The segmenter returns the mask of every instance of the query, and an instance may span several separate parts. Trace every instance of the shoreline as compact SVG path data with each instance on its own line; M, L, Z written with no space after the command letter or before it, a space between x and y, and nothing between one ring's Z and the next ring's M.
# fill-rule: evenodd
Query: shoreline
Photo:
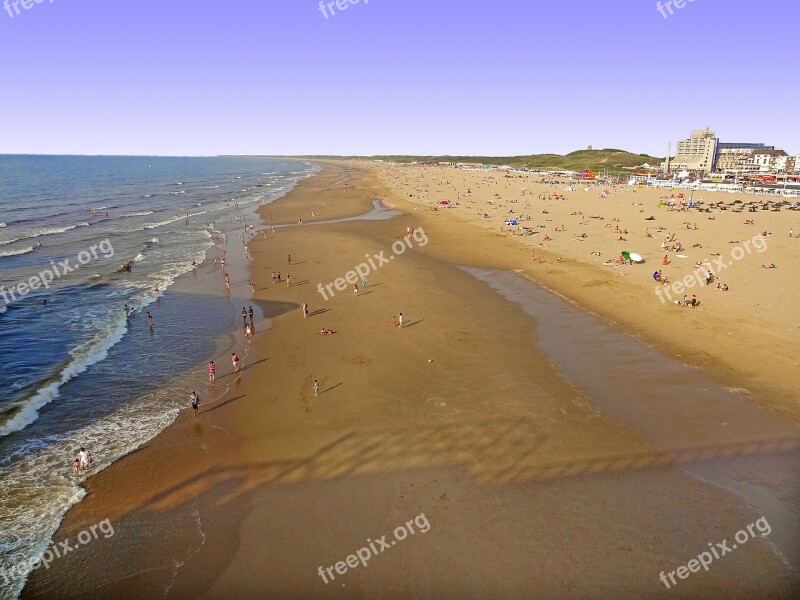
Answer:
M406 542L368 568L346 577L338 595L381 597L425 593L479 595L522 592L577 597L591 590L611 593L619 584L620 567L608 549L639 565L629 576L629 589L659 597L657 571L686 557L685 545L702 547L717 529L732 532L756 517L735 496L692 479L667 465L636 471L623 459L620 471L594 471L582 477L563 472L543 481L530 473L551 472L562 460L610 462L619 457L653 457L653 448L634 431L599 413L532 342L538 327L532 318L453 265L468 264L512 271L518 247L484 236L484 246L459 247L463 232L450 232L432 217L406 213L382 222L349 222L283 229L253 243L251 274L263 296L280 299L266 309L273 328L253 341L253 359L233 382L232 394L195 420L182 416L151 443L117 462L87 484L88 497L67 514L59 533L71 534L102 515L112 515L119 532L106 547L88 546L27 586L23 598L48 595L103 597L113 591L124 597L224 597L266 590L285 597L313 597L337 591L319 580L315 567L348 556L368 536L379 535L424 512L431 530ZM262 210L289 224L312 210L322 221L326 211L360 214L369 211L372 190L388 204L394 201L371 173L352 172L359 189L351 196L340 186L335 165L300 183L293 191ZM763 597L780 597L792 582L763 545L755 543L706 578L687 581L683 591L705 597L744 597L758 588ZM369 276L369 286L355 299L347 289L324 304L313 286L353 269L353 259L391 246L407 226L421 226L431 242ZM291 289L268 281L276 265L300 273ZM68 579L72 569L89 573L103 559L107 572L78 582ZM387 319L398 308L408 316L407 331L393 331ZM627 505L625 530L612 533L620 504ZM302 300L312 305L308 322L297 313ZM746 558L753 574L749 580L738 576ZM474 565L492 563L494 574L476 572ZM313 397L313 379L322 382L320 398ZM335 337L317 335L319 328L336 329ZM554 562L564 568L556 575L547 567ZM411 569L418 575L414 582L402 576Z
M224 251L242 252L241 247L235 243L238 230L234 230L230 244L215 243L205 250L205 258L197 267L180 274L155 302L147 306L129 323L129 327L147 327L143 324L145 312L153 312L155 316L155 334L176 326L159 315L159 307L165 304L173 306L184 304L202 312L202 317L216 320L219 316L219 304L227 301L228 305L253 304L256 323L261 330L269 327L267 315L271 310L263 310L260 304L252 301L249 288L244 286L249 274L246 264L235 261L227 267L233 284L232 293L225 293L220 267L215 261ZM147 447L166 430L185 417L189 394L193 387L199 390L206 380L206 366L209 360L229 356L232 350L244 358L249 350L249 341L240 339L241 328L235 315L232 319L226 314L223 321L217 321L213 327L212 341L206 351L199 355L199 361L170 374L156 392L134 397L131 404L140 404L152 396L170 402L170 411L162 416L170 422L152 433L135 448L125 453L96 461L86 478L78 483L79 499L71 504L60 519L61 523L48 541L48 548L53 547L69 514L90 492L93 479L117 463ZM219 216L222 220L233 219L235 215L258 219L257 211L260 205L249 205ZM216 390L202 397L202 404L207 407L213 406L227 394L228 389ZM172 400L176 396L164 394L165 389L178 394L179 409ZM226 388L232 388L234 382L229 382ZM287 194L284 190L278 198ZM150 328L151 339L154 329ZM220 230L219 236L226 235ZM203 308L197 309L199 303Z

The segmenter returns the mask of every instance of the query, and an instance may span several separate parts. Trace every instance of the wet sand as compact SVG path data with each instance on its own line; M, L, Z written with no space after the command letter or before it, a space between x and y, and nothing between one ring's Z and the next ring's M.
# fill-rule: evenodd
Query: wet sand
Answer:
M453 227L436 214L420 210L353 165L328 164L325 171L262 211L265 229L277 228L251 244L250 276L236 280L234 288L256 282L256 300L270 323L259 324L239 377L221 355L218 376L230 390L196 419L187 411L157 439L88 481L86 499L70 511L55 539L64 539L106 518L114 524L115 536L90 543L35 574L22 597L142 598L313 597L542 597L787 598L798 588L798 554L792 550L799 494L796 425L767 408L774 399L730 390L730 368L700 371L597 320L584 320L576 306L549 302L519 274L532 270L527 250L493 232ZM325 302L317 291L377 253L390 254L410 226L423 228L429 243L417 243L372 273L356 298L351 285ZM669 589L658 579L764 516L773 528ZM430 525L341 575L334 566L353 553L423 513ZM376 196L406 213L393 219L332 221L370 212ZM272 271L291 272L293 285L271 283ZM334 579L325 584L318 567L334 567ZM403 313L406 327L392 329L391 317ZM304 301L311 307L308 320L298 310ZM313 380L321 383L321 393L314 397ZM240 332L232 342L246 345ZM338 332L319 336L322 327Z

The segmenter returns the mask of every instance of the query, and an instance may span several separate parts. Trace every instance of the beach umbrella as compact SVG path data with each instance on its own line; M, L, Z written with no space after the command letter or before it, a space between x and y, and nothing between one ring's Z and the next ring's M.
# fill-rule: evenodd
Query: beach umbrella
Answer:
M624 249L621 253L621 254L626 260L630 260L630 252L625 250Z

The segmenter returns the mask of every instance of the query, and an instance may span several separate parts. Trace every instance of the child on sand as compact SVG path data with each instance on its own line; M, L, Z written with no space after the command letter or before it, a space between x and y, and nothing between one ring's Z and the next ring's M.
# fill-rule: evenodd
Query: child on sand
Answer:
M239 370L239 362L240 360L238 356L234 353L232 355L232 363L235 371L238 372Z

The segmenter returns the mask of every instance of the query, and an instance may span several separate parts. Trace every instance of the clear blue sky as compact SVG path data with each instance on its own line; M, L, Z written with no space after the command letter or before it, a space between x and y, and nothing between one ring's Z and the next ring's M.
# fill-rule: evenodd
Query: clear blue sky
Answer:
M795 1L694 0L664 19L653 0L574 1L500 0L364 0L325 18L317 0L43 0L26 0L12 19L0 3L0 153L158 154L162 155L265 154L370 154L385 153L503 155L613 147L664 156L667 141L688 137L690 130L711 125L723 141L760 141L800 154L798 96L800 4Z

